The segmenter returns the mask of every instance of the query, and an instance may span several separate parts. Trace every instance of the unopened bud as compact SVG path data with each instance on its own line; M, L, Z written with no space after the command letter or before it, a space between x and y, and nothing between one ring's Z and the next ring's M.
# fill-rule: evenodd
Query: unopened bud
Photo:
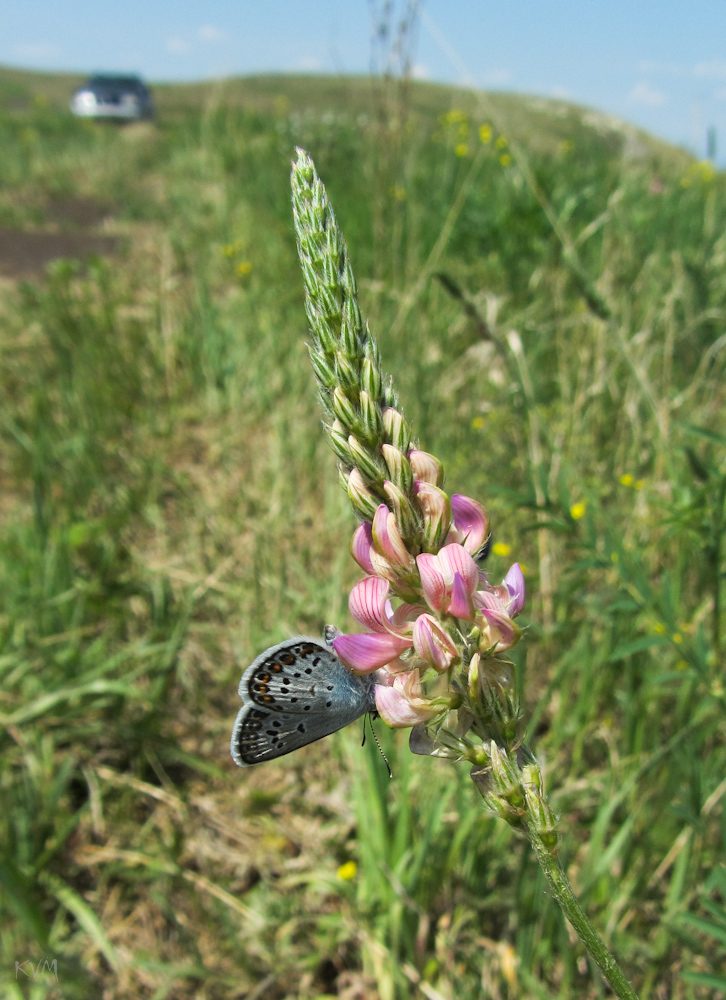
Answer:
M400 532L406 541L418 538L420 530L419 519L408 497L393 483L385 480L383 487L393 509Z
M343 390L350 390L357 389L359 384L359 378L357 368L355 362L350 360L343 351L337 350L335 356L335 370L337 377L338 383Z
M380 409L371 396L366 390L360 391L360 420L365 439L370 442L377 444L380 438L382 429L382 422Z
M331 426L327 427L328 435L333 449L338 458L349 467L354 464L352 460L348 446L348 438L339 421L335 420Z
M417 480L439 487L443 486L444 476L443 465L433 455L413 448L408 454L408 458L414 475Z
M375 365L371 359L366 357L362 362L360 380L362 390L368 393L374 401L378 401L381 391L381 377L379 367Z
M309 351L311 363L318 382L327 388L332 388L336 383L336 376L334 368L328 361L324 353L311 347Z
M349 398L337 385L332 394L331 401L334 413L344 427L349 430L357 429L358 423L358 414L355 406Z
M354 510L366 520L372 521L378 506L378 502L373 496L367 488L364 480L359 470L355 467L348 476L347 489L350 500Z
M410 431L405 420L400 412L392 407L388 406L383 411L383 417L384 431L387 442L393 445L403 452L408 452L410 441Z
M413 476L410 464L402 451L394 446L387 444L382 444L381 449L384 460L388 469L390 480L405 493L409 494L413 485Z
M417 485L416 500L423 516L424 530L424 548L426 552L437 553L442 546L451 525L452 515L451 503L447 494L442 490L428 483L424 482Z
M498 747L495 741L491 741L490 748L493 790L509 804L519 809L524 803L523 789L521 785L519 771L515 762L511 760L505 749Z
M360 470L361 475L368 486L382 483L386 474L382 462L352 434L348 436L348 446L353 465Z
M526 785L525 790L526 805L532 824L550 853L555 855L558 839L556 820L548 802L540 792L532 785Z

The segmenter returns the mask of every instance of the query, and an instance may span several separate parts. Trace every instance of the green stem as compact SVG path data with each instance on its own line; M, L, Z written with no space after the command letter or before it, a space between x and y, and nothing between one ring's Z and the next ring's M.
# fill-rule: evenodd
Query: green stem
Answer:
M566 873L556 857L550 852L537 829L535 818L527 812L526 819L530 841L540 865L564 914L577 933L585 947L600 968L604 976L620 1000L638 1000L637 995L628 982L614 957L610 952L575 896Z

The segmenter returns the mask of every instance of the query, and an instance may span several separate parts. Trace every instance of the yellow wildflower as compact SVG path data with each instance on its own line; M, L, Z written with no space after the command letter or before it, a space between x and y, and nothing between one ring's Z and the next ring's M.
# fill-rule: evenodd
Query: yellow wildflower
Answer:
M629 486L633 484L635 478L631 474L627 473L620 476L620 483L625 486Z
M350 881L356 876L357 870L357 864L353 861L349 861L339 866L337 873L338 878L345 881Z
M238 263L235 270L238 275L242 276L246 276L251 272L252 268L252 262L245 260Z
M500 163L503 167L507 167L511 161L511 157L507 152L500 157Z
M585 502L577 502L571 506L570 511L570 515L573 520L577 520L581 519L584 515L586 511L586 506Z
M653 626L654 632L661 635L665 634L666 630L665 625L659 622Z
M501 135L497 139L495 145L500 149L505 149L508 145L508 141L505 136Z
M468 154L468 145L465 143L459 143L455 148L455 152L458 157L466 157Z
M495 555L504 557L511 553L511 546L507 543L501 542L497 542L492 546L492 550Z
M447 124L458 124L466 121L466 114L462 111L457 109L453 109L445 114L444 119Z
M681 644L683 640L682 636L679 632L675 632L672 636L672 641L676 644Z
M471 425L473 429L480 429L484 427L485 422L483 416L478 416L473 419Z
M489 124L486 123L481 125L479 129L479 133L480 141L484 144L489 144L492 139L492 130Z

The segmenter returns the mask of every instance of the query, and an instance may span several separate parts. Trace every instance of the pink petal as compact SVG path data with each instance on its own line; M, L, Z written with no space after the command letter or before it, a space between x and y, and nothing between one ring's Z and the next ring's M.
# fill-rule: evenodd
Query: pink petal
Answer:
M476 501L466 496L454 494L451 499L454 526L464 537L462 544L472 556L478 552L488 535L488 519L483 507Z
M437 556L441 570L446 581L449 586L453 585L454 576L457 572L461 577L469 594L473 593L479 582L479 569L469 553L461 544L447 544L439 551Z
M420 605L415 605L406 603L402 603L389 617L391 630L401 634L410 634L414 623L422 613L425 613L426 609Z
M363 570L367 573L373 575L374 571L370 556L370 552L372 545L372 536L371 525L368 521L358 526L354 533L351 542L351 553L354 559Z
M497 653L509 649L516 645L521 637L521 631L518 627L507 615L487 609L483 609L482 613L487 623L491 644L496 646Z
M516 563L511 566L506 576L504 582L509 592L510 598L507 609L510 616L515 617L520 614L523 609L525 602L525 580L520 565Z
M443 480L443 468L441 464L434 456L422 451L413 449L409 452L408 457L415 479L421 482L426 482L437 487L440 486Z
M393 565L408 568L412 565L412 559L405 545L398 529L394 515L385 504L380 504L376 512L372 526L372 535L375 546L379 553L387 559Z
M457 655L457 648L447 633L434 618L427 614L423 614L417 619L413 632L413 641L416 652L439 672L447 670Z
M493 589L477 590L473 596L473 601L474 607L480 610L488 609L505 615L507 609L497 593Z
M441 712L440 706L433 705L422 695L418 681L418 671L411 671L410 673L398 675L391 686L376 685L374 689L377 710L379 714L388 725L395 728L410 727L427 721Z
M335 638L332 643L336 653L344 664L357 673L367 673L377 669L389 663L397 658L399 654L412 645L411 641L388 633L384 634L365 633L353 635L342 635Z
M388 581L376 576L368 576L354 585L351 591L349 599L349 608L352 616L363 626L373 632L380 633L388 631L389 619L386 610L386 606L390 585Z
M471 592L467 587L460 573L456 572L453 580L451 601L449 605L448 612L458 618L469 620L473 618L473 610L471 598Z
M427 603L432 610L443 611L447 592L446 582L440 568L437 556L425 553L417 556L416 561L420 574L423 593Z

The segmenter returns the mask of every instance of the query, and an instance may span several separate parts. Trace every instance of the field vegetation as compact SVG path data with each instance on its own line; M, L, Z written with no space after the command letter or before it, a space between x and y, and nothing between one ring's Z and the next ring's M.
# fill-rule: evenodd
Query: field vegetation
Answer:
M527 843L485 813L465 768L410 755L405 735L376 726L394 775L356 727L272 764L240 772L227 752L241 671L261 649L292 634L320 634L326 622L351 630L346 593L359 574L346 549L354 523L324 436L305 344L307 332L289 201L289 166L296 144L312 153L347 239L364 309L421 446L444 460L448 487L485 503L495 532L488 566L497 580L516 557L526 566L526 639L513 651L535 748L561 819L562 858L581 899L645 1000L697 1000L726 992L726 738L724 548L726 525L726 178L711 167L603 115L559 102L364 79L262 78L156 89L157 121L122 127L74 120L66 106L74 80L3 71L0 80L0 464L0 975L6 996L281 1000L285 998L600 998L606 993L546 890ZM55 976L15 964L56 959Z

